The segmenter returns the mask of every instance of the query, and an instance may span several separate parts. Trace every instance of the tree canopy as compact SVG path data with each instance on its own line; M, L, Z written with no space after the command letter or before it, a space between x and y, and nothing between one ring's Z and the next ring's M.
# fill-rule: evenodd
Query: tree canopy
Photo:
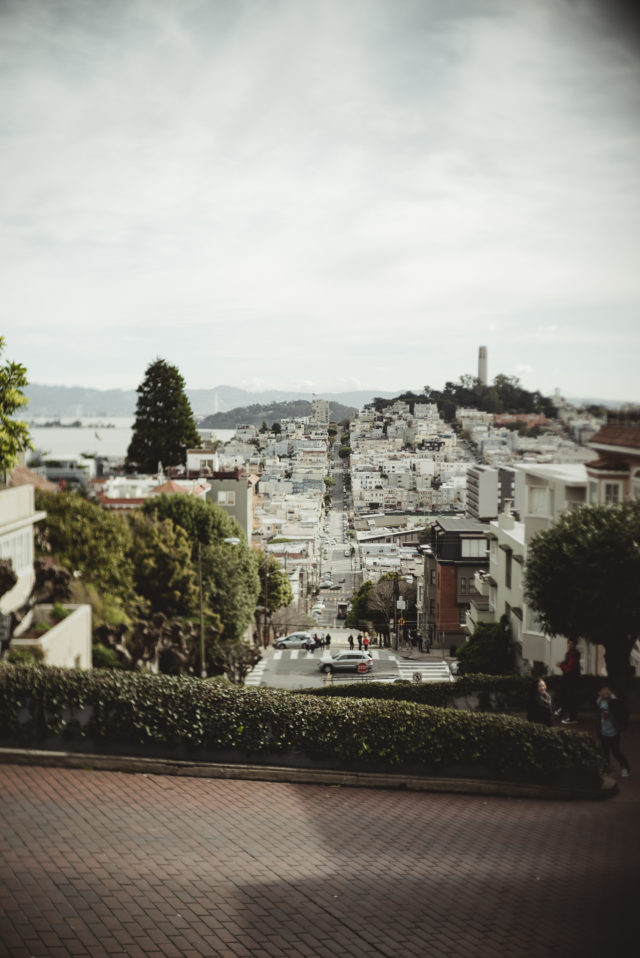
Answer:
M516 649L507 617L503 616L498 623L480 622L468 640L457 652L460 674L480 673L494 675L508 675L517 673Z
M31 448L28 426L25 422L14 419L15 412L28 404L28 400L21 391L28 383L25 366L10 361L0 362L0 473L12 468L18 460L19 453ZM0 336L0 357L5 347L4 337Z
M223 636L228 639L241 639L252 620L260 588L256 561L238 524L217 504L185 495L161 495L150 499L143 504L143 513L161 519L168 519L185 531L191 544L193 566L201 568L205 603L209 610L219 616Z
M544 630L551 635L562 635L574 640L581 638L604 647L608 674L613 684L623 691L630 673L629 655L640 633L640 604L638 600L638 584L640 580L640 500L617 506L584 507L564 513L551 528L537 534L529 545L526 573L526 595Z
M163 466L184 465L186 457L186 449L200 446L200 439L189 402L185 393L185 383L177 368L158 358L148 366L143 381L137 390L138 398L133 432L126 456L127 469L147 473L155 473L160 462Z
M435 403L446 421L454 421L457 407L470 407L493 413L543 413L552 418L555 414L555 408L551 399L545 397L538 391L530 392L524 389L517 378L498 374L491 385L483 385L479 379L470 375L462 375L457 382L447 382L441 391L425 386L422 395L409 391L391 399L377 397L373 403L378 412L399 400L408 403L412 413L416 404L427 403Z

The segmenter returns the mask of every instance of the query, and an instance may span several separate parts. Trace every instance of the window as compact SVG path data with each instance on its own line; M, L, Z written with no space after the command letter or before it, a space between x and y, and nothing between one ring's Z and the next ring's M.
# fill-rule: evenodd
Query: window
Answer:
M14 571L18 573L31 567L33 563L33 534L31 526L29 528L4 536L0 540L0 559L11 559Z
M459 608L459 625L465 625L468 608L468 605L460 605Z
M598 505L598 483L595 481L589 481L588 486L588 499L589 505L593 506Z
M461 538L461 556L464 558L482 558L486 557L487 545L485 538L472 539L468 538Z
M604 489L605 495L605 505L617 505L620 501L620 483L605 483Z
M509 549L505 551L505 586L510 589L512 584L512 561L513 555L512 551Z
M430 574L430 583L433 585L437 584L436 583L436 571L435 569L431 569Z
M529 488L529 513L534 516L545 516L549 515L548 504L548 489L545 487L535 487L533 486Z
M235 506L236 502L236 495L235 491L219 491L217 495L218 503L223 506Z
M460 594L466 595L467 591L467 578L461 577L459 580L459 588Z

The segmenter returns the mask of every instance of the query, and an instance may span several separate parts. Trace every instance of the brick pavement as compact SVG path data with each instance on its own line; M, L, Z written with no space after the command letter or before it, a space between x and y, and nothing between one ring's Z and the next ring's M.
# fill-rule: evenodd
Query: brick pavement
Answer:
M0 900L0 954L13 958L30 956L111 956L260 958L402 956L530 956L534 958L588 958L605 953L621 958L637 954L640 932L636 901L640 887L640 723L634 723L624 742L636 774L622 783L619 796L602 802L561 802L185 778L10 765L0 766L0 814L2 841Z

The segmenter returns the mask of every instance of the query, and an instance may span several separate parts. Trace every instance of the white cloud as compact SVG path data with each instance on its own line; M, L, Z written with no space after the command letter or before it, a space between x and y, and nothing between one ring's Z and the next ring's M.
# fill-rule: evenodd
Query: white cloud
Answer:
M626 356L639 346L637 326L627 320L640 302L640 278L636 267L640 232L639 66L612 31L596 30L597 10L593 5L489 0L480 4L373 0L363 7L330 0L281 3L123 0L111 4L34 1L0 8L3 149L0 164L5 189L0 200L0 267L8 344L36 381L138 382L139 372L158 353L169 355L192 386L271 381L287 389L294 383L355 381L387 388L443 383L475 368L478 343L488 341L493 373L516 370L525 341L541 390L588 378L603 395L637 390L636 371L623 378ZM551 383L547 351L553 343L560 382Z

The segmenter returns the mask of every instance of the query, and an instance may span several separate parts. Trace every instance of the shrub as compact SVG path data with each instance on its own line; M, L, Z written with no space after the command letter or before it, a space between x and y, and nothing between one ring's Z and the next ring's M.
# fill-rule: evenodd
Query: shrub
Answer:
M44 651L38 646L30 646L32 647L9 648L5 661L11 664L15 664L36 665L42 663L44 659Z
M71 613L65 606L60 603L54 603L51 612L51 618L58 622L62 621L65 618Z
M431 774L476 774L514 781L554 781L575 777L588 784L598 783L602 759L590 736L547 728L504 715L482 715L402 701L314 697L281 690L236 688L190 678L100 670L88 671L0 666L0 724L6 738L26 744L45 745L56 735L75 742L91 741L97 748L181 748L186 755L205 752L208 758L232 754L239 760L291 762L291 753L334 767L404 769Z
M476 673L483 673L495 675L507 675L517 672L515 647L510 627L507 619L504 615L498 623L479 623L475 631L468 640L457 652L457 657L461 673L465 674Z

